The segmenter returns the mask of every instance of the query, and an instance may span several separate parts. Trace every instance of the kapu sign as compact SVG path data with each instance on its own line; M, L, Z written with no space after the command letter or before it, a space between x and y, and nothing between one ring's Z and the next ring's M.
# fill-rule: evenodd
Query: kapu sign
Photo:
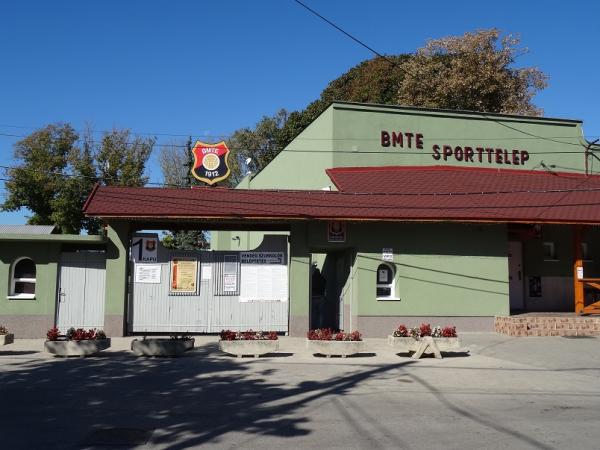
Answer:
M131 242L131 253L133 260L137 263L148 263L157 262L158 239L158 235L134 235Z

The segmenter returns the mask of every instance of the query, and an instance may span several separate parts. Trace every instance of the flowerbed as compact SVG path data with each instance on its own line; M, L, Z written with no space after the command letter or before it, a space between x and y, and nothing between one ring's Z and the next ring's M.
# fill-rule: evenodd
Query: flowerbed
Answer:
M341 331L336 332L328 328L321 329L309 330L307 334L307 339L310 340L333 341L362 341L362 334L356 330L348 333Z
M398 329L394 331L393 336L396 337L411 337L414 339L418 339L422 337L429 336L436 338L444 337L445 338L457 338L456 326L451 326L443 327L437 326L432 329L430 324L421 324L420 327L407 328L405 325L399 325Z
M44 345L46 351L57 356L88 356L109 348L111 344L110 338L107 338L103 330L92 329L86 330L82 328L70 328L65 335L61 335L59 329L55 327L47 332L47 340Z
M279 342L277 333L273 331L266 332L249 330L245 331L239 331L223 330L220 334L220 339L219 346L220 350L226 353L241 357L245 355L251 355L256 357L277 351L279 348Z
M9 333L7 328L3 326L0 326L0 346L10 344L14 342L14 335L11 333Z
M225 341L246 340L278 340L277 332L273 331L263 332L265 331L256 331L250 330L246 331L242 331L222 330L220 334L220 338Z
M56 326L47 332L47 341L73 341L94 340L98 340L107 339L105 332L102 330L92 329L86 330L82 328L75 329L74 326L68 329L65 335L61 335L59 330Z
M409 328L404 325L400 325L388 339L388 343L393 347L404 352L415 352L414 357L419 357L424 353L432 353L437 357L441 357L441 352L456 350L460 348L460 343L457 336L456 327L452 326L443 327L437 326L432 328L430 324L422 324L418 327Z
M360 353L365 351L366 345L362 339L362 335L358 330L347 333L342 331L336 332L327 328L311 330L307 333L307 350L313 354L321 354L327 357L334 356L340 356L344 357Z

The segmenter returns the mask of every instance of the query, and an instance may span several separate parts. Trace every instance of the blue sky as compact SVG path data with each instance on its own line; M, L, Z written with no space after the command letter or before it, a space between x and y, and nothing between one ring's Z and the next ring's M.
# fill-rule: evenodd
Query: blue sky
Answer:
M328 82L373 55L290 0L148 1L37 1L19 0L0 4L0 134L24 135L51 122L68 122L80 130L89 122L96 130L124 127L139 133L156 134L160 144L183 138L161 134L190 134L195 138L227 134L242 126L252 126L264 115L271 115L279 109L299 110L317 97ZM547 116L583 119L586 137L595 139L600 136L600 64L597 33L600 1L459 1L402 2L398 1L306 0L304 2L380 52L390 54L412 52L430 39L494 26L506 32L518 33L530 52L518 59L517 66L537 66L549 76L549 87L534 99ZM12 145L20 138L0 135L0 165L13 165ZM0 223L24 223L26 212L0 213ZM153 156L148 171L152 181L161 181L160 171ZM0 180L0 201L5 197L4 184Z

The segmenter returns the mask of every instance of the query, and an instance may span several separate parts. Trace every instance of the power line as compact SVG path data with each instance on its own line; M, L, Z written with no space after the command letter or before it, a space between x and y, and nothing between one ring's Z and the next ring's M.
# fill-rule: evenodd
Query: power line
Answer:
M582 189L578 187L583 184L592 180L586 177L576 188L558 189L532 189L510 190L473 191L461 192L430 192L410 193L352 192L334 191L338 194L353 195L407 196L438 196L485 195L514 194L533 194L556 193L587 192L595 192L600 191L600 186L597 188L588 188ZM89 176L49 171L45 173L49 175L61 176L67 178L83 178L98 181L100 177ZM146 185L176 188L189 188L184 184L181 185L169 183L147 182ZM39 170L4 165L0 165L0 169L11 170L15 169L39 173ZM272 190L278 192L289 192L289 190ZM124 187L128 187L116 184L110 186ZM5 178L0 178L3 181L12 181ZM307 191L310 192L322 192L320 191ZM561 175L554 175L561 177Z
M293 0L298 4L330 25L373 53L387 61L387 62L403 71L410 76L417 77L405 68L399 65L376 50L370 47L329 20L299 0ZM482 113L485 118L515 131L541 139L560 143L568 145L585 146L585 144L577 144L559 141L555 141L552 139L530 133L507 125L494 118Z
M360 45L397 68L409 75L414 76L413 74L397 63L379 52L368 45L343 29L322 15L299 0L293 0L298 4L304 8L342 33Z
M194 133L181 134L158 132L143 132L137 131L133 133L138 135L157 136L180 137L187 137L191 134L196 134ZM36 126L38 127L31 126L0 124L0 128L33 129L31 130L36 130L44 128L44 126ZM112 132L114 130L99 130L89 129L90 132L98 134L98 133L107 134ZM214 134L212 135L203 135L203 137L218 137L216 138L232 136L230 134ZM84 133L88 129L73 129L80 133ZM17 135L13 135L16 137L21 137Z

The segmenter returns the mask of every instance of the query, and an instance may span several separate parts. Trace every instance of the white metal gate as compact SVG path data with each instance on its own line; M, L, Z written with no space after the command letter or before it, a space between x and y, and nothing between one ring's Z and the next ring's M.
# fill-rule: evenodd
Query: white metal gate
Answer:
M70 327L81 328L104 328L105 280L105 263L105 254L101 252L82 251L61 253L60 266L57 317L57 327L63 332Z
M241 286L249 281L240 258L241 252L195 251L190 252L169 250L158 244L157 261L145 266L152 266L156 278L149 282L136 282L136 262L132 262L128 332L200 333L205 332L219 332L224 329L241 330L288 331L288 311L287 236L277 236L278 239L270 241L260 247L261 251L271 251L276 250L284 255L284 263L277 277L267 277L265 270L260 280L262 284L279 282L285 284L286 296L285 301L256 301L242 297L244 290ZM175 295L170 291L171 275L170 261L174 258L197 260L197 292L183 295ZM236 290L231 289L232 277L236 277L234 266L238 267ZM256 281L262 275L253 273Z

